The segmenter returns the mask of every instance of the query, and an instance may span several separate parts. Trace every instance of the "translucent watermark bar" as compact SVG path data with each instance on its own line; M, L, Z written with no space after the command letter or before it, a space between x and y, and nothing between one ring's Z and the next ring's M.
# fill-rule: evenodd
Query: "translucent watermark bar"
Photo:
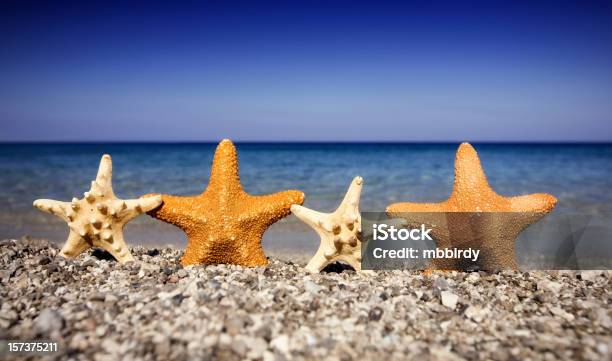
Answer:
M362 269L371 270L410 269L485 270L517 269L524 270L595 270L612 269L612 215L546 214L531 212L456 212L406 213L390 219L385 212L362 212Z

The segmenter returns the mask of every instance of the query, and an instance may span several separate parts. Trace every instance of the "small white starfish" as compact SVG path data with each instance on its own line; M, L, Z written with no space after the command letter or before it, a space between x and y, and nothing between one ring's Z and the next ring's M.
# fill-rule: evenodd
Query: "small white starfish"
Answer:
M313 273L318 273L327 265L333 262L338 261L347 263L357 271L361 271L361 216L358 209L363 181L362 177L355 177L352 182L340 206L332 213L322 213L297 205L291 207L291 212L315 230L321 238L319 249L306 266L306 270Z
M110 155L104 155L100 162L96 180L92 181L90 190L84 193L84 199L73 198L71 202L64 202L47 199L39 199L34 201L33 206L41 210L56 215L68 223L70 231L67 241L61 250L61 255L70 258L74 257L91 247L101 247L110 253L121 263L134 260L123 238L123 228L131 219L160 205L162 201L160 196L129 200L120 200L114 195L111 182L112 174L112 161Z

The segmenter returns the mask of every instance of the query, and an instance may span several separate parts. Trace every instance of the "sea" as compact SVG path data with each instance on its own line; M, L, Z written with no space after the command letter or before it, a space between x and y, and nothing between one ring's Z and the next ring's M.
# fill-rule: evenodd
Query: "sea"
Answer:
M68 235L68 228L60 219L31 207L34 199L43 198L69 201L73 197L81 197L95 177L102 154L110 154L113 161L113 185L116 196L127 199L153 192L180 195L194 195L202 192L206 187L216 143L5 143L0 145L0 238L20 238L24 236L49 239L61 243ZM244 189L251 194L266 194L288 189L297 189L306 193L305 206L323 212L333 212L354 176L365 178L360 207L362 211L382 212L389 203L402 201L423 202L437 202L448 198L452 189L455 153L459 143L238 143L240 176ZM490 184L499 194L508 196L545 192L558 197L558 205L549 218L569 224L578 217L602 228L612 223L612 144L512 144L474 143ZM316 233L291 215L273 225L264 236L263 244L266 251L309 254L317 249L319 243ZM171 245L184 248L187 239L179 229L144 215L134 220L125 227L127 243L151 246ZM611 249L612 239L605 229L596 234L588 247L597 253L600 246ZM541 242L556 242L552 239Z

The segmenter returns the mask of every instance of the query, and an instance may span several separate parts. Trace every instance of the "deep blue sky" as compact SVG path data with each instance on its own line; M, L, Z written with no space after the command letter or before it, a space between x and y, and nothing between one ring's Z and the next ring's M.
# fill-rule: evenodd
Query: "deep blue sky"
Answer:
M352 1L241 3L222 1L191 6L187 5L97 6L76 2L71 6L49 1L5 1L0 4L0 141L39 140L51 141L142 140L181 141L215 140L227 137L237 140L511 141L612 141L612 3L506 3L499 1L468 3L421 2L399 5L377 1L362 5Z

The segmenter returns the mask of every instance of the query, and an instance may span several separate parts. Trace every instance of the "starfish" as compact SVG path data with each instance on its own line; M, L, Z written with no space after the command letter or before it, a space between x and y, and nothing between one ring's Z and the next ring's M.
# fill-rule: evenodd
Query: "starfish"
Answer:
M92 181L90 190L84 193L84 199L73 198L71 202L64 202L47 199L36 199L33 204L36 208L59 217L68 223L70 230L68 238L60 253L64 257L70 258L75 257L84 251L92 247L103 248L114 256L121 263L132 261L133 258L123 238L123 227L132 219L140 214L159 206L162 197L156 197L144 199L122 200L117 198L114 194L111 181L112 175L112 161L110 155L102 155L96 180Z
M490 187L475 149L469 143L462 143L458 149L455 162L455 176L452 194L447 200L440 203L397 203L387 206L387 214L392 217L401 217L406 219L411 227L423 224L432 229L431 233L438 248L469 248L482 250L477 265L489 270L518 268L514 246L516 237L526 228L553 210L557 201L554 196L542 193L511 197L500 196ZM439 269L463 269L474 265L459 260L438 258L433 260L433 265Z
M188 244L181 261L182 265L228 263L246 266L265 266L268 262L261 245L261 239L266 229L275 222L288 215L292 204L303 204L304 194L296 190L290 190L262 196L250 195L244 191L240 182L236 149L230 140L226 139L219 143L215 152L208 185L202 194L187 197L162 194L162 206L148 213L153 217L181 228L187 234Z
M333 262L338 261L347 263L357 271L361 271L361 216L358 208L363 182L362 177L355 177L352 182L340 206L332 213L321 213L296 204L291 207L292 213L315 230L321 237L319 249L306 266L306 270L313 273L318 273L327 265Z

